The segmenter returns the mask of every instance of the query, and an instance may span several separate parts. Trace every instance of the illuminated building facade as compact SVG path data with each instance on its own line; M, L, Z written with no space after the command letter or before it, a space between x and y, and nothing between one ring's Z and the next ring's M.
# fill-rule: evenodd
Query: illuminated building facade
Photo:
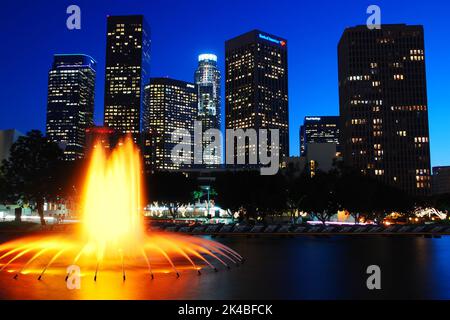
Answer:
M339 131L340 121L338 116L307 116L304 120L304 124L300 128L300 156L306 156L307 152L307 144L312 143L335 143L339 151Z
M166 78L151 78L149 83L145 88L144 109L144 128L143 133L144 159L146 167L148 171L161 170L176 170L190 166L193 162L193 138L194 124L197 114L197 88L195 84L187 82ZM172 151L176 145L183 145L190 152L179 153L172 158ZM177 130L184 130L175 136L171 134Z
M280 138L280 148L274 152L279 152L280 159L289 156L288 108L288 93L287 40L257 30L253 30L230 40L226 41L226 78L225 82L226 108L226 129L278 129ZM242 148L236 148L235 155L247 155L255 151L256 145L247 144Z
M46 135L49 140L58 144L64 152L64 158L69 161L79 159L84 157L85 144L85 129L93 125L94 100L96 69L96 63L94 59L89 56L81 54L74 55L55 55L52 68L49 73L48 80L47 114L46 125Z
M104 125L115 129L118 133L125 134L131 134L137 143L141 127L141 107L143 86L148 81L150 58L150 31L142 15L134 15L132 16L109 16L107 19L107 38L106 61L105 88L105 100Z
M339 43L339 82L341 126L344 164L366 174L371 175L412 195L429 195L431 188L429 131L424 39L423 26L391 25L382 25L381 29L369 30L365 25L346 29Z
M217 65L217 56L212 54L201 54L199 57L198 67L195 73L195 83L198 89L198 115L197 120L201 121L203 132L205 132L210 129L221 129L221 123L220 119L221 115L221 75ZM204 162L216 165L221 163L220 152L214 149L213 154L204 154ZM209 143L210 139L204 134L204 146Z

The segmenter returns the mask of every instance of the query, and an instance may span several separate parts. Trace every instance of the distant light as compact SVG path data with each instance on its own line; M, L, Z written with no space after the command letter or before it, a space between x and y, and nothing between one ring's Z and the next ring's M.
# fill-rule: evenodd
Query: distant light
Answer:
M306 120L309 121L321 121L321 117L306 117Z
M328 221L324 224L328 225L355 225L355 223L353 222L346 222L332 221ZM307 224L310 225L323 225L323 223L320 221L307 221ZM374 223L357 223L360 225L374 225Z
M198 60L201 61L207 61L205 60L213 61L217 62L217 56L213 54L201 54L200 56L199 54Z

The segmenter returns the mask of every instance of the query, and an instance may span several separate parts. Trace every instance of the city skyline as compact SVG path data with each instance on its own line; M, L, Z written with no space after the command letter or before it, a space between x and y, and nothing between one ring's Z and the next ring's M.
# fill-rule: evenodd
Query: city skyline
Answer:
M339 103L337 95L337 42L345 27L332 32L339 35L332 40L319 37L314 44L335 47L322 61L324 67L317 70L326 69L324 82L314 81L315 76L323 77L323 72L311 75L311 68L302 68L304 61L298 55L298 44L302 38L290 36L291 32L287 26L268 26L256 19L246 25L240 24L226 32L227 36L222 36L223 30L208 34L209 41L202 40L203 48L199 49L200 45L193 45L193 49L185 47L187 52L176 52L180 59L169 59L174 53L169 53L166 63L157 56L168 52L161 49L168 44L166 39L161 41L161 36L170 31L162 31L163 22L160 26L149 10L150 5L142 5L132 2L129 6L114 6L109 12L115 14L141 13L145 15L153 31L154 39L152 46L151 76L169 76L177 79L191 81L192 73L195 69L197 55L208 51L219 56L219 69L224 71L224 41L255 28L255 26L267 32L280 35L289 41L289 57L290 142L291 155L298 155L298 131L304 116L310 114L337 115ZM103 117L103 90L101 82L104 77L102 70L105 64L104 51L104 34L106 27L106 17L97 14L103 10L104 3L92 5L80 0L79 4L83 13L82 31L64 31L66 18L64 5L56 5L51 10L60 10L60 27L71 44L53 42L52 54L80 52L93 56L98 62L98 73L96 86L95 123L101 125ZM429 91L432 166L446 165L448 156L445 149L446 135L445 125L441 124L446 104L450 99L445 99L446 92L441 90L436 100L436 87L445 87L443 83L430 80L430 69L435 73L437 69L432 67L436 62L434 57L439 53L426 48ZM46 98L46 90L40 91L40 85L31 89L29 95L16 100L4 99L2 101L17 101L17 106L10 112L2 110L0 115L3 120L0 124L3 129L16 128L22 132L35 128L43 130L46 124L41 115L45 115L45 106L40 103L42 97ZM409 24L422 23L412 18L396 18L392 18L392 6L381 1L383 23L399 23L404 22ZM367 17L365 13L366 5L359 3L351 12L358 10L358 14L347 20L339 21L344 26L363 24ZM200 32L184 31L180 36L171 40L171 46L182 48L186 41L184 34L188 33L190 38L201 38ZM46 55L44 61L36 55L37 70L47 69L45 75L31 73L31 79L45 77L49 67L48 59L52 59ZM421 21L425 26L426 45L437 36L427 30L431 22ZM314 103L303 102L306 96L324 90L329 94L317 95ZM97 44L89 46L82 41L72 41L78 37L82 38L96 39ZM27 113L33 115L27 119L28 114L19 119L15 119L24 107L24 100L28 106ZM303 48L302 54L310 54L317 50L308 44L308 49ZM309 85L305 86L297 78L312 77ZM2 96L14 96L15 90L2 90ZM163 7L159 2L152 3L155 9ZM315 25L308 25L300 22L299 26L311 28ZM103 28L93 28L92 24L101 25ZM174 67L166 67L168 59ZM220 43L219 49L214 49L215 43ZM9 84L4 82L2 88L8 88ZM101 21L93 20L92 12L96 13L95 18ZM285 19L284 24L293 22L289 19ZM180 14L177 7L173 14ZM280 6L285 7L289 4L284 2ZM326 89L329 84L333 93ZM28 104L28 98L35 102ZM326 66L331 64L335 65L330 68ZM173 69L181 69L175 73ZM191 50L196 51L191 56ZM168 70L165 75L163 70ZM258 16L262 15L258 10ZM435 101L441 101L438 105ZM47 45L46 50L50 50Z

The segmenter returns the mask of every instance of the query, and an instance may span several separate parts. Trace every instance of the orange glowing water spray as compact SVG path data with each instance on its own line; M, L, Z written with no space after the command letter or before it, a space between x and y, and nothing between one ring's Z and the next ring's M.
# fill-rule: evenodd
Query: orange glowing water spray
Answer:
M126 263L139 268L144 266L153 280L155 272L167 273L167 266L179 277L179 269L192 269L201 274L200 270L206 266L217 272L216 263L230 268L227 261L237 265L243 262L243 258L236 252L226 246L210 240L167 233L146 233L143 218L143 195L141 175L142 170L140 153L128 137L108 156L102 147L95 148L92 155L83 192L81 230L75 237L49 236L28 237L0 245L0 271L15 272L15 280L20 275L30 273L26 270L35 264L40 264L41 269L38 279L42 279L46 271L58 262L61 267L77 264L95 265L94 282L98 279L100 268L111 269L120 269L124 282L126 278ZM6 270L21 260L18 271Z

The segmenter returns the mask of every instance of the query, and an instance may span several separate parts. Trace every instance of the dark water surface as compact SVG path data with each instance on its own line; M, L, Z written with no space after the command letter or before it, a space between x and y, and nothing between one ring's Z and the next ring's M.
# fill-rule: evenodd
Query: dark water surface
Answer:
M184 271L178 280L173 273L160 274L152 281L144 270L128 270L126 283L117 272L102 272L97 282L93 281L90 273L82 277L81 290L68 290L62 274L49 272L42 281L37 281L35 275L23 275L17 280L12 279L13 274L5 272L0 273L0 299L213 299L424 299L450 299L450 237L443 237L439 239L428 239L416 237L337 237L328 238L316 237L279 238L275 237L247 238L243 237L218 238L214 239L233 248L246 258L245 263L228 271L223 269L216 273L206 270L199 276L193 271ZM369 291L366 287L366 270L369 265L379 265L382 272L382 291ZM0 242L6 240L4 235L0 235Z

